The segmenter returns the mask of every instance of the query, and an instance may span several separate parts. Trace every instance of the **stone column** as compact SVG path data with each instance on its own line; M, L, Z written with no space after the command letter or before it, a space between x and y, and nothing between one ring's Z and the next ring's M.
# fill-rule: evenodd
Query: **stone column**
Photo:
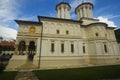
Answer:
M78 8L76 11L78 21L80 18L80 13L79 15L80 12Z
M62 18L62 10L60 6L60 13L59 17Z
M89 6L87 6L87 15L89 19L90 17L90 13Z
M61 14L62 12L61 17L62 18L64 18L64 7L62 5L61 10Z
M68 11L67 16L68 14L68 19L72 18L70 16L70 11L67 7L67 13Z
M79 20L81 18L80 9L78 10L78 14Z
M18 53L18 45L15 45L15 47L14 54L17 55Z
M79 16L79 11L76 11L78 21L80 19Z
M83 17L83 12L82 7L79 12L80 12L80 16L82 17L79 18Z
M67 9L66 11L67 7L65 5L64 10L64 18L67 19Z
M57 12L57 17L60 18L60 9L58 7Z
M83 9L84 13L84 17L88 17L86 15L86 7L84 5Z
M28 52L28 46L30 45L26 45L26 53L25 53L27 56Z
M87 5L86 7L86 14L89 19L88 7Z
M93 16L92 12L92 8L91 7L89 8L90 12L90 18L94 17Z

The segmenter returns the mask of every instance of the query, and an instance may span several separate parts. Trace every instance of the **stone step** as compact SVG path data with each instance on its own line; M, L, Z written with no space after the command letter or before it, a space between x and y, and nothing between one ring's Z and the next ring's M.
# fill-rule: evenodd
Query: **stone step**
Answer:
M39 68L31 62L26 62L26 63L22 65L17 68L18 70L23 69L34 69Z

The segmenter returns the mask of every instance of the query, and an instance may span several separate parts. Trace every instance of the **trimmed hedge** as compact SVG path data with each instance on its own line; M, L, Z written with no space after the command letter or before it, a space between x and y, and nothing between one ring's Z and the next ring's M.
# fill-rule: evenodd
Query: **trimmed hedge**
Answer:
M0 80L14 80L17 74L17 71L11 71L9 72L1 72L0 75Z
M63 69L59 69L45 70L39 70L33 71L40 80L95 80L108 79L112 79L116 78L114 79L120 78L120 65L115 65L117 66L104 66L94 67L78 68Z
M0 72L1 72L5 69L5 65L2 63L0 63Z

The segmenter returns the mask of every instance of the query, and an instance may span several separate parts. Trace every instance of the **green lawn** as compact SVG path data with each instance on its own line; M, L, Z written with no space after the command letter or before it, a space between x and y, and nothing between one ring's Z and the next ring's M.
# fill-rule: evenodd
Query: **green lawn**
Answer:
M14 80L15 77L17 73L17 71L10 71L8 72L0 72L0 80Z
M37 77L41 80L93 80L108 79L115 79L120 78L120 65L116 65L112 66L105 66L95 67L79 68L64 69L60 69L46 70L39 70L33 71Z

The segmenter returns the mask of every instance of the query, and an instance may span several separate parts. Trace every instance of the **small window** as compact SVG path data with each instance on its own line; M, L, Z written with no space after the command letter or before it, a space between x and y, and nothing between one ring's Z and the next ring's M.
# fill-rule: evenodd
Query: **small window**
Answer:
M71 52L74 53L74 44L71 44Z
M85 43L83 43L83 53L86 53L85 47Z
M104 50L107 54L108 50L107 52L107 47L105 43L104 46Z
M56 51L54 49L54 43L51 43L51 52L52 52Z
M85 50L85 46L83 46L83 53L87 52Z
M99 36L99 34L97 33L94 34L97 36Z
M61 47L61 52L64 53L64 44L62 42Z
M69 33L68 29L66 32L67 36Z
M107 34L105 34L105 37L107 37Z
M56 33L59 34L60 32L61 31L57 30Z

